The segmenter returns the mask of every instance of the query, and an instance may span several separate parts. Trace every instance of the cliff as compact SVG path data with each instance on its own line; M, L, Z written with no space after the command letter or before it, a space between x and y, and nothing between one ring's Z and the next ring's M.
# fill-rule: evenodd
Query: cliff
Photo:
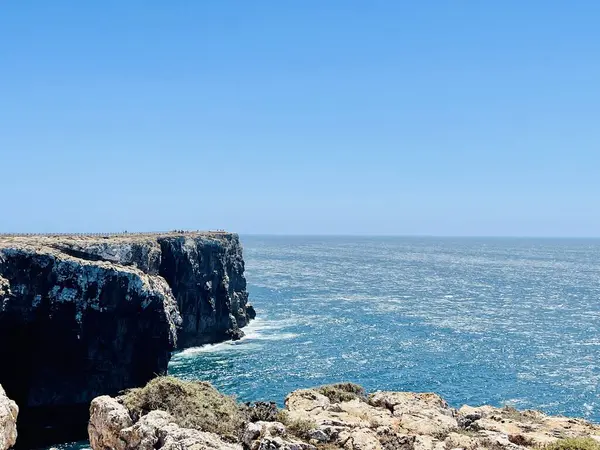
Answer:
M315 450L319 449L370 450L529 450L533 448L552 450L600 450L600 426L579 419L549 416L533 410L519 411L513 408L497 408L489 406L452 408L439 396L433 393L383 392L368 394L359 386L347 383L295 391L286 397L284 410L280 410L273 404L233 405L223 409L222 403L232 402L205 383L187 383L166 377L154 380L146 387L118 398L100 397L92 401L89 429L90 442L93 450L172 450L186 448L204 449L269 450ZM220 417L220 424L215 425L212 415ZM223 402L214 401L220 394Z
M158 374L164 374L172 351L177 348L241 337L241 329L255 314L248 301L241 248L237 235L226 233L168 233L160 234L97 236L52 236L0 237L0 362L0 382L21 408L19 424L21 435L20 444L35 445L22 440L30 438L40 442L58 442L79 437L85 430L89 403L94 397L104 394L114 395L124 389L142 385Z

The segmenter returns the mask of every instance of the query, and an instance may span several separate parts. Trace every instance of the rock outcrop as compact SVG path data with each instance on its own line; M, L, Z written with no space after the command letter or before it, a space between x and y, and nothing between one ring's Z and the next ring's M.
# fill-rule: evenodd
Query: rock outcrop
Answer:
M17 404L6 396L7 395L0 384L0 450L7 450L15 444L17 436L17 430L16 423L19 410Z
M519 411L513 408L498 408L487 406L476 408L465 406L457 410L451 407L438 395L430 393L394 392L377 392L365 397L357 396L353 399L344 401L325 395L321 390L310 389L295 391L286 398L286 408L291 419L309 424L312 428L308 433L309 437L320 435L319 441L331 443L347 450L404 448L410 450L481 449L498 449L517 450L538 445L545 445L564 438L590 437L600 442L600 427L580 419L548 416L538 411Z
M316 450L320 448L352 450L445 450L452 449L475 450L524 450L536 447L540 448L564 439L587 439L585 449L600 448L600 427L580 419L548 416L534 410L519 411L509 407L497 408L491 406L452 408L438 395L430 393L394 392L377 392L367 396L357 385L341 384L332 386L294 391L285 399L285 409L259 418L251 413L240 428L236 442L218 440L224 437L202 431L179 428L167 411L153 410L133 420L134 414L125 407L122 398L101 397L92 401L89 431L91 446L95 450L146 448L151 449L193 448L198 450L218 448L257 450ZM572 442L566 448L584 448ZM242 411L252 411L240 405ZM157 404L158 409L169 406Z
M230 233L167 233L163 234L127 234L111 236L56 236L0 237L0 360L7 362L0 369L0 382L22 410L19 426L22 435L48 442L72 439L85 432L90 400L102 394L114 395L124 389L143 385L156 375L165 373L171 352L177 348L241 337L241 329L255 314L248 302L242 255L238 236Z
M227 443L221 437L214 433L179 427L168 412L158 410L149 412L134 423L131 419L126 408L111 397L104 396L94 399L91 405L89 431L90 444L93 449L114 450L154 450L160 448L166 450L194 449L199 450L242 450L241 444Z

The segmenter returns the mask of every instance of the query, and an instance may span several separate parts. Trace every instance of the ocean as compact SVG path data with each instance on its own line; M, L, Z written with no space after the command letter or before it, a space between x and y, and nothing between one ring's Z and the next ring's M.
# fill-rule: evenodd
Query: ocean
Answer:
M430 391L442 395L452 406L489 404L539 409L548 413L581 417L600 423L600 240L477 238L343 237L274 237L242 236L249 293L259 316L246 328L243 340L188 349L175 354L169 366L169 373L186 380L206 380L242 401L269 400L282 404L286 395L292 390L341 381L354 381L369 390ZM63 449L83 448L64 444Z
M442 395L452 406L490 404L539 409L548 413L582 417L600 423L600 240L477 238L340 237L272 237L242 236L249 293L258 314L241 341L184 350L173 357L169 373L184 379L208 380L220 389L244 401L272 400L282 404L287 393L296 389L340 381L354 381L369 390L432 391Z

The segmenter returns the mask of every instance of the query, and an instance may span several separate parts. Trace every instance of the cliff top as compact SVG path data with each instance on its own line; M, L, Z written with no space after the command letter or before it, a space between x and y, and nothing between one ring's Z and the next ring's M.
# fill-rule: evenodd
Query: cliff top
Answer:
M58 233L36 234L32 233L14 234L0 234L0 248L4 247L27 246L53 246L59 244L84 244L88 245L93 244L127 243L144 242L166 237L183 237L217 239L227 239L238 235L237 234L220 230L215 231L174 231L168 232L108 233Z

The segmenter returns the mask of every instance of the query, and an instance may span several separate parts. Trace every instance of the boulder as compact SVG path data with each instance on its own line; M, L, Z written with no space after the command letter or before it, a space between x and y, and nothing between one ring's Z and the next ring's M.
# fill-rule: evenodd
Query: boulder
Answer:
M2 386L0 384L0 450L6 450L15 445L17 437L17 417L19 412L19 408L15 402L8 398Z
M369 399L369 404L376 407L381 407L386 409L391 412L393 416L400 418L400 426L409 433L431 435L443 434L458 427L458 423L455 417L455 413L443 399L436 394L430 393L395 392L378 392L371 395Z
M114 399L104 396L93 400L90 410L90 416L89 435L91 447L95 450L153 450L157 449L172 450L192 449L197 450L243 450L241 445L226 442L217 434L179 427L168 413L160 410L152 411L140 418L137 422L133 423L126 408Z
M120 437L121 431L132 426L133 422L127 409L115 399L109 396L96 397L91 403L90 408L90 418L88 426L88 434L91 447L95 449L105 449L124 450L125 444Z

